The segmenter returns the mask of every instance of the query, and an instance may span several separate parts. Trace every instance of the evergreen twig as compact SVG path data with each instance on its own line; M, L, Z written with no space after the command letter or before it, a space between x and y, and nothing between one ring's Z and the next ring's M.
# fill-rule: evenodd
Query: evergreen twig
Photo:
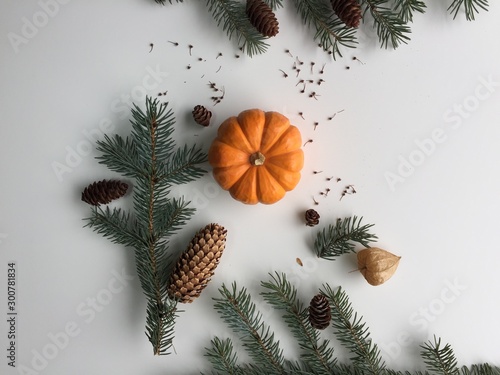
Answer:
M302 350L301 359L310 364L310 370L319 375L327 375L332 373L336 366L336 360L333 356L334 349L329 346L330 342L324 339L320 344L319 339L318 331L311 326L308 319L308 307L304 307L302 303L297 299L297 290L290 283L287 279L285 274L274 273L276 274L271 276L271 280L267 282L262 282L261 285L266 291L261 293L265 301L271 305L276 309L283 311L283 319L287 324Z
M319 258L330 260L335 260L335 258L346 253L353 252L355 249L353 242L359 243L365 247L369 247L369 242L376 241L378 237L368 231L374 224L366 224L361 226L362 217L358 220L357 216L338 219L335 225L330 224L327 228L325 228L317 234L314 244L314 251Z
M463 8L466 18L466 20L470 21L475 20L475 14L479 13L479 9L486 11L488 10L488 0L454 0L448 8L448 9L453 16L453 19L455 19L459 11Z
M432 373L443 375L459 375L457 364L457 361L452 350L451 346L448 344L441 348L441 338L437 339L434 335L434 340L421 345L421 355L429 370Z
M413 17L415 12L421 13L425 13L426 4L420 0L396 0L394 9L398 12L398 16L404 23L413 22Z
M410 39L408 35L411 31L406 22L393 10L390 7L386 6L387 0L361 0L365 5L363 13L363 19L368 11L369 11L373 19L373 24L380 42L382 48L388 48L389 45L395 49L402 43L407 43Z
M86 221L88 226L113 242L134 247L137 273L144 293L147 299L146 324L146 334L153 347L154 355L169 354L174 334L174 327L177 311L177 301L169 298L167 289L171 260L168 248L168 238L187 222L195 211L182 198L178 199L169 197L171 185L185 183L201 177L206 172L198 165L206 161L206 155L195 146L190 148L186 146L176 149L172 136L175 120L172 111L168 109L168 103L161 104L158 100L147 97L145 112L134 104L132 111L132 131L130 136L124 139L119 136L105 136L104 140L98 142L98 149L101 153L97 160L111 169L135 180L133 198L133 215L117 208L113 209L92 208L91 215Z
M236 0L207 0L207 6L218 26L222 25L223 30L227 33L229 40L233 35L237 35L237 42L242 50L247 52L249 56L265 52L268 48L268 44L264 42L266 38L256 30L254 26L250 22L246 14L244 4Z
M370 335L368 328L361 318L353 309L346 293L339 287L335 293L328 284L324 284L321 292L329 299L332 315L332 322L331 324L338 339L354 356L351 358L355 368L372 375L377 375L381 374L385 367L385 365L380 355L380 351L377 345L373 343L369 337Z
M327 2L320 0L294 0L297 10L305 24L309 27L313 26L316 31L314 36L314 40L318 40L325 51L330 51L334 60L337 56L342 57L340 46L348 48L354 48L357 43L355 35L355 29L349 28L334 14L332 9Z
M276 10L283 7L283 0L263 0L272 8L270 9Z
M284 366L284 359L282 350L279 346L279 342L274 340L274 335L263 321L262 314L256 310L256 306L252 301L250 295L245 288L238 290L235 282L230 290L224 285L218 290L223 298L216 298L214 308L218 311L222 318L234 332L240 336L243 346L251 357L259 364L265 364L268 372L274 374L286 374Z

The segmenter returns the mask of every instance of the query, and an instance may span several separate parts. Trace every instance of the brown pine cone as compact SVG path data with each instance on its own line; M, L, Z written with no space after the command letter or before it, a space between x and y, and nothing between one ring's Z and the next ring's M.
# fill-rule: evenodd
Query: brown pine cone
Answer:
M361 8L357 0L331 0L332 7L335 13L348 27L357 28L359 25L362 17L362 13Z
M311 227L316 225L319 224L320 214L319 216L318 212L313 209L308 209L305 213L306 226L311 226Z
M218 264L221 256L225 248L226 236L226 229L218 224L212 223L199 231L191 241L186 251L182 254L175 267L170 277L168 289L168 293L171 298L175 298L184 303L190 303L201 294L202 290L206 287Z
M192 113L195 122L201 125L206 127L209 126L212 114L212 112L206 109L204 106L200 105L196 105L193 110Z
M309 320L311 324L314 328L322 330L326 328L330 325L331 317L331 310L329 302L327 298L322 294L318 294L313 297L310 303L309 310Z
M104 180L97 182L95 182L86 187L82 193L81 200L91 205L98 206L102 204L107 204L114 200L119 198L123 196L127 192L128 186L127 184L117 180Z
M246 7L246 13L252 25L263 35L268 37L272 37L278 34L279 30L279 24L275 15L271 8L264 1L260 0L247 0Z

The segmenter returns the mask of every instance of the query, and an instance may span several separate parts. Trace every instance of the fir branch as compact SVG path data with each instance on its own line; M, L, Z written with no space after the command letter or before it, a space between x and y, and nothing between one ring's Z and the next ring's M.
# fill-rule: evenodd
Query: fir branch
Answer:
M373 19L373 24L375 28L382 48L388 48L389 44L395 49L402 43L407 43L410 39L408 35L411 31L404 20L400 18L398 14L390 8L383 5L388 0L361 0L365 4L365 8L363 12L363 20L368 9Z
M239 370L237 364L237 356L234 350L233 343L229 338L222 340L216 336L215 338L211 340L211 348L205 348L206 352L205 355L209 360L215 370L223 374L236 375L242 374Z
M347 27L339 18L334 15L331 7L325 2L321 0L294 0L297 10L303 21L309 28L312 24L316 31L314 36L314 40L318 40L325 51L330 51L334 60L338 56L342 57L340 46L348 48L354 48L357 43L355 36L355 29Z
M398 16L404 23L413 22L414 12L425 13L426 4L420 0L396 0L394 9L398 12Z
M272 8L270 9L276 10L283 7L283 0L263 0Z
M443 347L441 347L441 338L437 339L434 335L434 342L430 341L420 346L422 347L421 355L425 362L429 371L432 373L443 375L459 375L456 358L451 347L448 343Z
M338 339L354 356L351 358L355 367L363 372L375 375L381 374L385 367L385 365L380 355L380 351L376 344L372 343L367 326L353 309L346 293L339 287L335 293L328 284L324 284L321 292L329 299L332 315L332 322L331 324Z
M256 310L256 307L246 289L244 288L237 291L236 283L232 283L231 291L223 284L219 291L223 298L214 298L215 303L214 308L233 331L240 336L243 346L257 363L268 369L268 374L286 374L283 355L278 342L274 340L274 335L265 324L261 313Z
M167 0L155 0L156 3L163 5L165 5ZM178 3L183 3L184 0L174 0ZM168 0L170 4L172 4L172 0Z
M335 225L330 225L317 234L314 244L314 251L319 258L330 260L335 260L336 257L349 252L354 252L355 248L353 242L359 243L365 247L369 247L369 242L376 241L378 237L368 231L374 224L366 224L361 226L362 217L358 219L355 215L353 218L349 217L342 220L338 219Z
M453 19L455 19L459 11L463 8L467 21L475 20L475 14L479 13L479 9L486 11L488 11L488 0L453 0L452 4L448 7L448 11L450 11L450 14L453 14Z
M207 161L207 155L194 145L190 149L186 144L183 148L179 148L169 158L169 163L164 165L159 175L159 180L169 186L176 184L184 184L195 180L202 176L207 172L203 169L196 166Z
M169 189L172 185L191 181L199 177L206 171L197 166L206 160L206 155L195 146L189 147L185 146L175 150L175 143L172 136L175 119L167 103L162 103L147 96L145 111L134 104L131 123L132 127L131 136L124 139L119 136L111 137L105 136L104 141L98 143L98 149L103 153L98 159L110 169L135 179L133 198L134 216L117 209L111 211L94 208L87 225L114 242L134 247L137 273L144 293L147 299L146 324L146 334L153 347L154 355L164 355L169 353L173 340L177 301L169 299L167 287L171 262L171 257L168 251L168 238L183 225L195 213L183 199L169 199Z
M250 22L246 14L244 4L235 0L207 0L207 6L218 26L222 25L223 30L227 33L229 40L233 35L237 35L237 42L242 50L246 52L250 57L256 54L265 52L268 48L268 44L264 42L266 38L256 30L254 26Z
M137 178L147 175L142 162L139 159L136 146L133 140L128 137L124 139L120 136L116 135L112 138L105 134L103 141L96 141L97 146L96 150L102 154L96 157L100 164L107 166L111 170L119 173L126 177Z
M112 210L108 207L104 210L99 207L92 207L91 211L92 215L88 218L83 219L88 223L83 227L91 227L96 232L110 239L114 243L120 244L129 247L139 248L147 245L140 233L137 233L134 225L130 223L131 221L130 214L124 212L119 208L115 208Z
M166 298L163 302L157 303L153 300L149 300L147 307L146 330L146 334L153 347L153 351L155 355L164 354L170 354L168 350L173 346L174 332L174 328L177 309L177 301Z
M470 368L464 366L460 369L460 373L463 375L500 375L500 368L498 367L492 367L491 365L487 364L474 364L476 365L471 365Z
M324 340L320 345L318 331L311 326L308 319L308 307L304 307L297 298L297 290L290 283L287 279L285 274L274 273L269 282L262 282L261 285L268 291L261 293L265 301L278 310L284 311L283 317L288 326L304 352L301 355L301 359L309 364L311 370L316 374L322 374L326 375L331 374L335 367L336 361L333 357L333 348L329 348L329 340Z

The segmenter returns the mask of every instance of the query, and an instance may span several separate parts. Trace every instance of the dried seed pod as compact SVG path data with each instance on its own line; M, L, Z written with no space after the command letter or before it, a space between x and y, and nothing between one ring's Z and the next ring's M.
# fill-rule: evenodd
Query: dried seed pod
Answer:
M205 127L209 126L212 114L212 112L208 110L203 106L201 105L196 105L193 110L192 113L194 119L196 123Z
M279 30L279 25L276 17L274 13L270 7L264 1L260 0L247 0L246 7L246 13L252 25L263 35L268 37L272 37L278 34Z
M316 210L312 209L308 209L305 213L305 217L306 225L311 227L316 225L320 223L319 222L320 216Z
M309 320L311 324L314 328L322 330L326 328L330 325L331 317L331 310L329 302L326 296L322 294L316 294L312 299L310 303L309 310Z
M82 193L81 200L91 205L98 206L102 204L107 204L114 200L119 198L126 194L129 185L118 180L103 180L101 181L92 183L86 187Z
M368 248L361 250L357 253L358 269L369 283L370 284L376 286L382 284L392 277L398 266L401 257L379 248L374 247L372 248Z

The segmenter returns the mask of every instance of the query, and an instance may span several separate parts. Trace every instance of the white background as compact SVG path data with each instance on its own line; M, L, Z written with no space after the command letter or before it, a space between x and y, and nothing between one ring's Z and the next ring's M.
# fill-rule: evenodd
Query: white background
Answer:
M388 366L398 369L422 369L418 346L435 334L451 344L461 365L484 362L500 365L497 341L500 334L498 276L499 178L500 96L499 3L492 1L489 12L483 12L471 23L461 13L455 22L445 9L450 1L439 1L413 20L411 42L395 50L381 50L369 20L359 29L359 47L334 61L317 46L312 31L304 28L291 3L277 12L281 30L266 54L248 58L216 25L202 2L193 1L162 7L149 0L60 3L47 18L39 3L7 0L0 4L0 106L1 110L0 245L1 374L193 374L210 368L203 354L213 335L230 336L211 305L220 284L235 281L249 289L282 343L287 358L295 358L297 351L281 320L258 297L260 280L266 280L268 272L286 272L298 288L300 297L306 304L324 282L345 288L355 309L363 315ZM228 245L211 284L194 304L186 306L176 325L175 354L155 358L144 334L145 302L136 274L132 250L115 245L82 225L90 207L80 201L81 190L91 182L116 176L97 163L91 137L100 134L99 126L108 126L109 133L129 134L129 98L142 105L145 93L169 103L177 118L175 138L181 143L199 143L206 151L221 121L250 107L281 112L300 128L305 143L305 164L301 183L280 202L270 206L244 206L217 187L209 173L198 181L172 191L193 201L198 213L172 240L172 248L180 252L198 229L213 221L228 228ZM373 288L355 271L355 254L345 255L335 263L315 258L311 245L318 230L342 216L361 215L379 237L377 245L403 257L396 273L386 284ZM17 370L7 366L7 261L17 262ZM211 127L203 128L193 122L190 110L199 103L214 111ZM303 212L314 207L321 215L320 225L314 228L304 226ZM225 89L225 99L213 107L209 81ZM294 59L284 52L287 48L304 63L299 78L292 69ZM299 79L325 79L323 85L310 84L301 95ZM51 337L63 337L67 328L73 335L55 350ZM338 199L347 184L353 184L358 192ZM347 362L348 354L337 344L338 358ZM24 24L35 19L41 26L29 31ZM129 208L131 196L114 203ZM402 160L419 164L409 171ZM25 39L17 44L11 41L14 34ZM117 273L134 279L120 282ZM326 181L327 177L340 177L342 182ZM400 176L391 186L386 178ZM327 197L319 195L327 187L331 189ZM297 266L296 257L303 259L304 267ZM307 97L312 90L318 94L317 99ZM417 146L425 142L427 155ZM323 76L318 72L325 63Z

